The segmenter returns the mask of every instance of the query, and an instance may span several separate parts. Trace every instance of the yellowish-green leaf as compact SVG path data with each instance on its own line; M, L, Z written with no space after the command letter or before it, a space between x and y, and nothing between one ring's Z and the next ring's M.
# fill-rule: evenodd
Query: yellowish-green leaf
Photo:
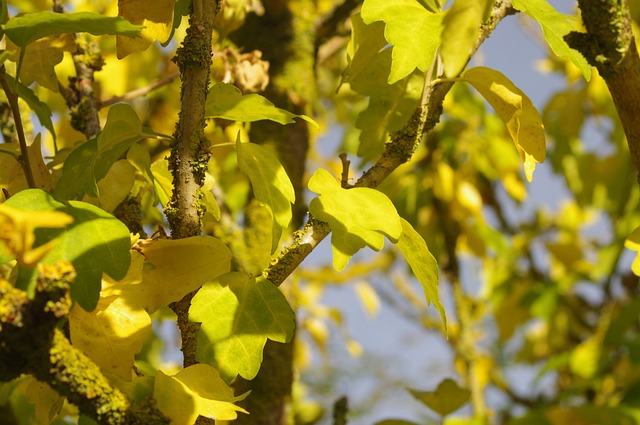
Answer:
M362 281L356 283L354 288L357 296L365 311L369 316L374 317L377 315L380 310L380 300L378 294L372 286L366 282Z
M154 397L158 407L171 421L172 425L193 425L199 415L207 418L219 420L233 420L237 418L237 412L249 413L234 404L234 403L243 399L247 394L234 398L233 391L221 378L216 370L205 364L196 364L182 370L173 376L169 376L159 370L156 376L154 390Z
M471 51L475 44L478 38L485 8L489 0L455 0L452 6L448 11L443 20L443 25L441 47L440 51L442 58L444 72L446 77L453 78L457 76L464 68L470 56Z
M115 162L109 170L104 178L100 180L97 184L99 194L99 198L93 198L87 197L86 201L97 205L108 212L113 212L118 205L128 196L134 184L135 178L135 168L131 165L129 161L123 159Z
M564 38L569 32L577 30L579 26L579 18L573 16L562 14L557 11L545 0L513 0L512 4L515 9L523 12L538 22L542 29L545 39L554 53L557 55L568 59L579 68L585 79L589 82L591 74L591 67L581 53L569 47Z
M363 71L367 70L373 60L387 43L384 37L384 24L381 22L374 22L368 25L364 23L359 12L351 16L351 38L347 48L347 58L348 64L343 73L341 83L349 82Z
M435 390L426 392L409 389L409 391L415 398L440 415L445 416L459 409L470 400L471 394L469 390L460 387L456 382L448 378L441 382Z
M631 233L625 241L624 246L628 249L636 251L637 255L632 264L631 269L635 275L640 276L640 226Z
M445 312L439 298L438 287L438 267L435 259L429 250L427 244L419 233L404 219L400 218L402 229L402 234L396 245L407 261L417 279L423 288L427 303L433 303L440 314L446 330L447 325Z
M129 22L143 26L138 38L133 38L122 36L117 36L117 57L121 59L130 54L144 50L157 40L163 43L169 38L172 33L174 16L173 18L175 0L118 0L118 15L128 20Z
M145 300L138 290L142 277L142 271L144 260L142 256L134 252L129 270L125 278L117 282L103 274L102 289L97 307L89 314L76 303L68 316L72 343L89 357L101 368L116 375L126 381L131 381L135 355L141 350L144 343L151 335L151 319L148 312L144 308Z
M57 78L54 67L61 62L65 51L74 51L76 47L71 34L59 34L40 39L27 46L23 57L20 69L20 80L26 87L35 81L41 86L55 92L59 91ZM13 45L9 40L7 43L7 49L17 49L11 60L18 62L20 55L17 46Z
M251 122L263 120L270 120L282 124L290 124L295 122L294 118L300 118L316 126L318 125L310 118L304 115L297 115L277 107L263 96L256 94L243 95L240 89L230 84L222 83L218 83L211 88L207 96L205 115L208 118L222 118L234 121L245 122Z
M295 315L283 294L270 282L262 278L255 279L243 273L231 272L203 286L193 299L189 314L189 320L202 323L199 333L196 356L197 360L214 366L228 383L238 375L250 380L256 376L262 361L262 352L267 339L283 343L292 340L295 324Z
M536 164L544 161L546 154L545 136L541 116L529 98L506 77L501 73L493 69L482 67L476 67L464 72L462 80L469 82L487 101L493 107L500 119L504 122L524 165L524 169L527 180L531 181Z
M179 300L185 295L197 289L206 282L226 273L230 270L231 253L224 243L213 237L204 235L180 239L156 239L138 241L136 248L145 256L145 262L142 278L145 290L144 301L144 307L150 313L155 312L159 307Z
M433 13L427 9L417 0L395 0L391 2L387 0L364 0L361 12L362 18L365 24L370 24L377 21L382 21L386 24L384 34L386 39L393 47L391 71L387 83L392 84L411 74L417 68L424 72L430 67L434 60L437 48L440 44L440 35L442 31L442 25L443 13Z
M590 379L597 375L599 364L602 354L602 342L600 337L597 335L578 344L571 353L569 364L571 371L578 376L585 379Z
M276 251L283 231L289 226L292 216L291 204L295 202L295 194L293 186L286 172L275 155L266 148L256 144L248 143L242 143L238 134L236 145L238 160L238 165L241 171L247 175L251 182L256 199L270 210L273 218L272 231L271 253Z
M15 194L25 189L29 188L22 165L18 160L21 154L20 147L17 143L4 143L0 145L0 188L4 188L10 194ZM36 187L49 191L52 185L52 176L42 156L42 143L40 134L38 134L33 141L27 148L31 166L32 173Z
M73 221L72 217L66 213L55 211L27 211L20 209L14 208L6 204L0 204L0 241L4 246L4 251L2 257L15 256L18 263L27 267L32 267L43 258L44 258L57 242L51 241L34 249L35 236L34 232L35 228L58 228L65 227Z
M371 188L361 188L343 189L335 178L327 171L319 168L309 181L308 186L310 190L321 195L310 202L309 210L316 218L329 224L332 230L333 265L336 270L343 270L349 260L357 251L366 246L378 251L384 246L384 235L395 244L402 234L402 226L399 215L389 198L381 192Z
M28 378L30 381L25 391L26 400L30 403L35 405L35 415L37 424L49 424L53 418L59 414L62 409L66 397L61 396L46 383L38 381L31 377Z
M170 200L173 189L172 176L168 168L168 162L165 158L161 158L152 163L150 168L154 179L154 191L163 208Z

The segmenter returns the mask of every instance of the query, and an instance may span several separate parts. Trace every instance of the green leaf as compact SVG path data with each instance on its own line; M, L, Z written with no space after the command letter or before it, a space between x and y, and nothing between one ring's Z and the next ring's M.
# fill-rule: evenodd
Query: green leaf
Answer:
M424 392L410 389L408 390L415 398L440 415L445 416L457 410L469 401L471 394L469 390L459 387L457 383L451 379L447 378L439 384L435 391L430 391Z
M423 288L425 295L428 304L433 303L440 314L446 330L447 325L445 312L439 298L438 287L438 267L435 259L429 250L427 244L419 233L415 231L411 224L402 218L400 218L402 226L402 233L396 245L407 261L417 279Z
M372 69L371 63L387 43L384 37L384 24L381 22L375 22L369 25L365 24L359 12L351 16L351 38L347 48L347 58L348 64L343 72L341 84L351 81L363 72L370 72ZM384 79L388 78L388 69Z
M218 372L210 366L203 364L196 364L183 369L173 376L168 376L159 370L156 376L154 390L154 398L160 410L170 419L172 425L190 425L194 424L199 415L208 418L223 421L237 419L237 412L249 413L233 403L244 399L246 395L234 397L233 391L221 378Z
M310 190L321 195L311 201L309 210L317 219L327 222L332 230L333 265L336 270L343 270L349 260L357 251L366 246L378 251L384 246L384 236L396 243L402 235L402 226L400 218L394 206L387 196L378 190L367 188L361 188L343 189L337 180L333 178L329 172L319 168L309 181L308 186Z
M24 47L36 40L51 35L69 33L87 32L93 35L116 34L131 37L137 37L143 26L135 25L120 17L107 17L97 13L87 12L65 13L56 13L48 11L41 12L31 13L12 18L2 27L7 37L19 47Z
M135 143L147 137L155 137L143 133L141 123L135 112L128 104L116 104L110 108L104 128L97 138L90 139L72 151L65 161L61 178L56 186L55 193L56 197L64 199L81 198L86 194L95 197L99 196L97 182L105 176L115 161Z
M513 0L512 4L514 8L526 14L538 22L542 29L545 39L554 53L559 56L568 59L578 67L582 73L586 81L589 81L591 76L591 68L583 55L576 50L570 48L564 39L564 36L577 29L579 25L579 21L576 17L559 13L545 0Z
M452 6L446 15L443 20L442 43L440 51L442 58L444 72L446 77L453 78L457 76L464 68L470 56L471 51L477 41L479 34L484 12L488 0L455 0Z
M66 260L72 263L78 276L71 288L71 297L87 311L92 311L97 304L100 295L102 272L116 280L120 280L126 275L131 259L129 254L130 242L129 232L126 226L116 218L99 208L87 203L78 201L60 202L41 189L31 189L18 192L4 203L16 208L31 211L62 211L73 217L74 221L64 229L35 229L36 241L35 246L39 246L55 239L57 243L41 262L48 264L61 260ZM35 288L35 269L20 269L17 286L30 292Z
M213 86L209 91L207 98L205 109L205 117L210 118L221 118L234 121L245 122L251 122L263 120L270 120L282 124L290 124L295 122L294 118L300 118L317 126L317 124L310 118L304 115L297 115L277 107L263 96L256 94L242 95L241 90L231 84L219 83Z
M467 71L462 75L461 79L470 83L487 101L493 107L500 119L504 122L524 165L524 169L527 180L531 183L536 164L544 161L546 154L545 136L541 116L529 98L506 77L501 73L493 69L482 67L475 67Z
M393 84L410 74L417 68L424 72L430 67L434 60L437 48L440 44L440 36L442 32L442 25L443 13L432 13L416 0L396 0L392 2L385 0L365 0L361 12L364 23L369 24L378 21L385 21L385 38L393 47L391 72L388 78L388 83Z
M295 194L293 186L285 170L276 157L267 149L259 145L250 143L242 143L238 134L236 145L238 160L238 165L241 171L247 175L251 182L256 199L268 208L273 216L271 253L276 252L283 230L288 227L292 218L291 204L295 202Z
M15 79L9 75L4 75L10 87L17 87L17 95L26 102L29 107L33 110L41 124L51 133L55 144L56 136L54 127L51 119L52 113L47 104L39 100L39 99L31 89L19 82L16 84Z
M199 333L196 356L197 360L214 366L221 374L225 380L229 381L239 374L246 379L251 380L256 376L262 361L262 352L267 339L283 343L292 340L295 324L295 315L283 294L268 280L261 278L255 279L243 273L234 272L223 275L214 281L204 285L193 299L189 314L189 320L202 323Z

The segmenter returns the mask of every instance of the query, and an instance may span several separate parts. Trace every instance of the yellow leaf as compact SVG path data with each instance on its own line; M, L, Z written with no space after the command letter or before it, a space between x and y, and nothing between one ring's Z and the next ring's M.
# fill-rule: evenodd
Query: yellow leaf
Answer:
M636 258L635 258L631 267L633 273L640 277L640 226L631 233L625 241L624 245L626 248L637 252Z
M164 43L170 37L172 30L174 6L176 0L118 0L119 15L134 24L145 25L138 38L131 38L123 36L117 36L117 57L121 59L132 53L145 50L156 40Z
M169 376L160 371L156 374L154 397L161 411L172 420L171 425L193 425L199 415L216 420L232 420L237 418L237 412L247 413L245 410L235 405L235 401L242 400L246 395L234 397L233 391L224 381L216 370L207 364L196 364L180 371L175 376Z
M440 49L443 63L444 73L448 78L452 78L458 75L463 69L469 59L471 51L477 40L480 31L483 15L487 0L455 0L452 6L448 11L443 20L442 43Z
M528 97L505 76L501 73L495 70L483 67L475 67L465 72L461 78L474 86L494 109L500 118L504 122L524 165L524 169L527 180L531 182L536 163L540 163L544 161L546 155L545 136L541 116Z
M145 258L145 262L142 278L145 288L149 289L148 294L145 298L145 308L151 313L161 306L179 300L188 293L193 291L206 282L230 271L231 252L220 240L210 236L198 236L175 240L169 239L147 240L141 240L135 245Z
M374 317L376 316L380 309L380 300L377 293L373 288L373 287L366 282L361 281L361 282L356 283L355 288L356 293L365 311L369 316Z
M598 371L601 354L601 348L602 342L600 337L592 337L580 343L571 353L569 365L572 372L584 379L590 379L594 377Z
M34 229L37 227L50 228L59 228L64 227L72 222L73 218L65 213L54 211L29 211L16 209L5 204L0 204L0 239L10 254L15 255L18 264L28 267L32 267L45 256L52 247L55 241L51 241L32 250L35 240Z
M482 207L483 205L481 196L477 189L470 183L466 181L462 181L457 187L456 193L457 199L460 204L471 212L476 215L482 215Z
M5 189L11 196L22 190L29 188L25 175L23 167L17 159L21 154L19 145L16 143L4 143L1 148L0 161L0 188ZM27 148L29 158L32 172L34 179L35 187L49 191L52 186L52 178L42 156L41 143L41 137L39 133Z
M128 272L124 279L118 282L114 281L105 274L103 278L100 299L95 310L89 313L76 304L69 314L69 322L72 343L81 350L103 369L116 375L126 381L131 381L135 355L141 350L143 344L151 334L151 319L148 312L144 310L145 299L140 296L140 285L144 258L136 253L132 253L132 261Z
M49 424L53 418L59 414L62 409L65 399L65 397L61 396L46 383L38 381L33 378L26 378L31 381L27 386L25 393L26 400L30 403L35 405L35 415L37 424Z
M20 72L20 79L24 85L28 86L35 81L41 86L55 92L59 91L57 79L54 67L63 60L65 51L75 51L76 45L71 34L59 34L42 38L28 45L23 60ZM17 62L20 56L19 49L7 38L7 49L16 51L11 60Z
M133 186L135 178L135 169L128 160L123 159L115 162L109 170L106 176L97 183L99 196L98 198L86 196L84 200L95 204L99 206L107 212L113 212L118 205L124 200L130 192Z

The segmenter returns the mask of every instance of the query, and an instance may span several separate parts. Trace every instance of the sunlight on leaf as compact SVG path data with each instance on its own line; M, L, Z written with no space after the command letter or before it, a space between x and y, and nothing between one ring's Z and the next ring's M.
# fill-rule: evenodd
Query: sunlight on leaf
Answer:
M631 269L635 275L640 276L640 227L638 227L628 236L623 245L628 249L636 252L636 256L632 264Z
M60 211L72 216L74 220L64 229L37 229L35 246L40 246L56 239L55 245L41 261L49 265L59 260L67 260L73 264L77 276L71 288L72 299L77 302L87 311L92 311L98 303L102 274L105 273L115 280L121 279L127 274L131 258L129 253L130 243L129 231L123 223L110 214L99 208L87 203L78 201L60 202L44 191L37 189L30 189L19 192L7 200L4 204L26 211L42 212L49 211ZM29 292L34 288L36 276L34 269L20 269L16 286Z
M78 305L74 306L69 315L69 326L73 345L79 348L101 368L116 375L126 381L131 381L134 362L134 356L141 350L143 345L151 335L151 318L143 306L145 300L136 289L140 284L142 277L142 269L144 258L138 254L134 256L128 274L121 280L117 282L105 275L102 281L102 289L97 306L90 314Z
M461 79L473 85L494 109L499 117L505 124L524 165L524 169L527 180L531 182L536 163L542 163L546 155L545 135L541 116L529 98L505 76L496 70L483 67L476 67L467 71L462 75Z
M270 282L262 278L255 279L243 273L231 272L203 286L193 299L189 314L189 320L202 323L198 336L198 342L196 356L197 360L211 365L217 368L225 380L229 382L237 375L250 380L256 376L262 362L262 352L267 339L284 343L292 339L295 326L295 314L281 291Z
M357 282L354 288L357 296L365 311L369 317L375 317L379 313L381 306L381 302L379 297L376 291L371 285L363 281L359 281L361 282Z
M351 25L351 38L347 47L347 60L348 64L342 74L342 79L341 84L349 82L363 72L370 68L371 63L381 50L387 43L384 37L384 24L380 21L371 23L370 25L365 24L360 13L355 13L350 17ZM384 76L386 81L388 76Z
M434 391L428 391L424 392L410 389L408 390L415 398L440 415L445 416L459 409L470 400L471 394L469 390L459 387L457 383L451 379L447 378L441 382Z
M94 35L117 34L133 37L137 37L142 27L138 25L134 25L119 17L107 17L97 13L87 12L65 13L56 13L49 11L42 11L11 18L2 28L6 36L18 46L23 47L43 37L57 34L87 32Z
M238 165L241 171L249 177L256 199L268 208L273 216L271 254L276 251L283 231L289 226L292 216L291 204L295 202L295 194L293 186L286 172L276 156L263 146L250 143L241 143L239 134L236 144L238 159Z
M118 35L116 39L117 53L117 57L121 59L132 53L144 50L157 40L161 43L165 43L173 32L174 8L175 0L118 0L118 14L133 24L143 25L143 29L140 32L139 37L134 38Z
M216 370L205 364L196 364L182 370L173 376L169 376L159 370L155 378L154 395L158 407L171 421L172 425L193 425L199 415L207 418L219 420L233 420L237 418L237 412L249 413L234 403L245 398L247 394L235 397L232 390L221 378Z
M312 124L317 125L312 119L304 115L297 115L277 107L263 96L256 94L243 95L240 89L230 84L224 83L219 83L211 87L208 94L205 109L205 117L210 118L222 118L233 121L246 122L251 122L263 120L270 120L282 124L290 124L295 122L294 118L300 118Z
M385 0L364 0L361 12L362 18L365 24L370 24L377 21L385 22L385 38L393 47L391 72L387 83L392 84L411 74L416 68L424 72L430 67L434 60L437 48L440 44L440 35L442 31L442 22L444 13L432 13L415 0L396 0L392 2Z
M361 188L343 189L338 181L327 171L323 169L318 169L309 181L308 186L310 190L321 195L310 202L309 210L316 218L329 224L332 230L331 240L333 251L333 265L336 270L343 270L352 256L363 247L367 246L378 252L384 246L384 236L394 243L400 238L402 231L402 225L398 214L394 206L387 196L381 192L371 188Z
M538 22L541 27L546 41L551 49L556 55L568 59L580 69L586 81L589 81L591 76L591 67L581 53L569 47L564 38L569 32L579 30L579 18L572 16L559 13L545 0L513 0L512 4L514 8L526 14Z
M438 267L435 259L429 250L427 244L419 233L404 219L400 218L402 229L402 233L396 245L407 261L413 272L423 289L428 304L433 303L440 314L446 331L447 327L447 323L444 308L439 299L438 286Z

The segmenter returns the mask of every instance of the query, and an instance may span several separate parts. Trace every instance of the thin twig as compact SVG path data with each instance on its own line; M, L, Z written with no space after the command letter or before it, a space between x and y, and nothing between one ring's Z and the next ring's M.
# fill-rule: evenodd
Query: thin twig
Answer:
M155 90L171 83L180 76L180 72L176 71L144 87L136 89L126 93L121 96L115 96L100 102L99 104L99 108L103 108L117 103L124 102L143 96Z
M6 70L3 65L0 69L0 83L5 93L11 109L13 116L20 147L21 155L20 162L24 171L29 188L35 188L36 186L30 162L28 151L28 147L25 136L18 103L18 96L11 89L6 78Z

